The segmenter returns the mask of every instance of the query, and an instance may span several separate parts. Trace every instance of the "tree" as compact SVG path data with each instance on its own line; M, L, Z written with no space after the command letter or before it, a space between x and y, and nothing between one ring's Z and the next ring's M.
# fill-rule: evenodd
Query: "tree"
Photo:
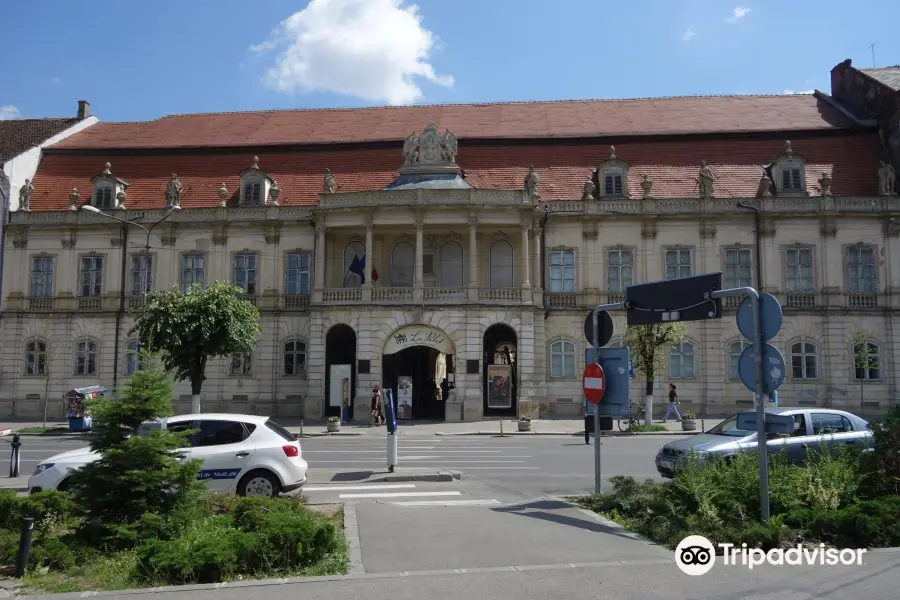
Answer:
M217 282L205 289L197 285L184 294L178 289L150 292L147 305L139 314L129 334L137 333L142 345L152 353L160 353L164 367L179 381L189 380L191 384L193 413L200 413L200 395L209 358L227 357L233 353L250 352L256 345L256 339L261 331L259 310L245 298L243 290L224 282Z
M645 424L650 425L652 421L652 410L654 387L654 382L657 372L664 371L669 350L684 339L686 331L686 326L680 322L645 325L627 326L624 338L624 344L629 348L634 370L646 377L645 399Z
M88 403L94 417L94 437L90 445L93 451L100 453L100 458L76 471L70 477L69 489L82 518L77 536L91 545L121 547L133 546L144 538L159 535L169 521L185 513L184 509L197 501L204 487L198 480L199 465L197 461L182 462L175 455L176 449L188 447L187 431L178 433L167 430L159 430L136 436L141 423L172 414L172 388L169 376L156 366L157 361L145 360L145 369L135 373L126 387L118 391L115 398L99 398Z
M862 331L857 331L854 335L854 357L855 373L860 385L860 416L864 415L865 408L864 391L864 383L868 379L870 371L878 367L878 357L871 340L871 336Z

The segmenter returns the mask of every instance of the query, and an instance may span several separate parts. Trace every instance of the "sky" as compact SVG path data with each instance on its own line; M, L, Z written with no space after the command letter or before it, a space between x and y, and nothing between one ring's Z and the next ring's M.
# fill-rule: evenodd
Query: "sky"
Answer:
M244 0L158 0L138 2L115 0L82 0L64 3L8 2L0 14L4 50L0 55L0 119L74 116L78 100L90 100L93 113L103 121L151 120L169 114L298 108L735 94L775 94L830 90L830 68L849 57L858 67L872 67L872 43L877 66L900 65L900 1L886 0L633 0L624 3L611 0L416 0L267 0L252 5Z

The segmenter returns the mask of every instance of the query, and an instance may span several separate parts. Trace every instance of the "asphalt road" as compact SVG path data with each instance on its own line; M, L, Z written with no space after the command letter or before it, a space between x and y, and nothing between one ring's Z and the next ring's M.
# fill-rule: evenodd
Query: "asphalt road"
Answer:
M386 473L386 435L374 432L363 436L339 436L308 438L302 441L303 456L310 463L309 482L304 492L313 502L388 502L458 504L491 504L515 502L554 495L593 492L594 480L593 439L591 445L584 444L583 439L575 436L435 436L427 438L400 437L398 472L429 470L457 470L463 473L463 480L445 483L369 483L365 481L374 473ZM604 438L602 444L602 472L605 480L614 475L631 475L639 479L657 478L653 458L661 445L675 437L671 436L631 436ZM68 438L23 437L21 475L28 476L39 462L55 454L86 446L84 440Z

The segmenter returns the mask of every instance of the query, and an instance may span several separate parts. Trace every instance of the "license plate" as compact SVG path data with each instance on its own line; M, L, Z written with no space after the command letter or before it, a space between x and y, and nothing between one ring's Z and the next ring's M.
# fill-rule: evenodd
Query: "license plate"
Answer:
M660 463L660 467L664 469L673 470L674 470L674 463L670 461L661 460Z

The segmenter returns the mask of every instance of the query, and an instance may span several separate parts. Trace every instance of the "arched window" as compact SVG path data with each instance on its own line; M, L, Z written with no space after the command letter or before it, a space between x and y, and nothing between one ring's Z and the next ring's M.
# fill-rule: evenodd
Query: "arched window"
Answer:
M440 248L440 287L462 287L464 284L464 272L463 249L459 243L454 241L448 241Z
M74 374L83 376L96 375L97 371L97 365L98 345L96 341L88 339L79 340L75 345L75 365Z
M744 350L752 344L748 341L743 340L731 343L728 347L730 365L729 372L729 379L735 380L740 378L738 365L740 357Z
M125 375L128 376L133 375L136 371L143 370L145 366L144 357L140 355L141 346L138 340L129 340L125 346L125 359L124 363L125 367Z
M693 344L688 342L685 342L674 345L670 351L669 360L669 377L673 379L691 379L695 377L695 357Z
M869 342L859 343L854 346L854 352L855 380L880 380L880 349L879 345L870 341Z
M391 263L391 286L408 288L414 286L415 255L415 251L412 245L407 242L399 242L392 248Z
M514 271L513 248L511 244L505 240L497 240L491 245L489 256L490 263L489 278L489 287L496 289L514 287Z
M348 244L345 248L343 256L343 264L342 287L360 287L363 282L363 278L358 271L366 272L361 264L365 259L366 251L364 245L360 242L355 241Z
M575 378L576 347L573 342L566 340L559 340L550 344L550 374L551 378Z
M25 375L41 376L47 374L47 343L41 340L31 340L26 343L25 350Z
M306 343L299 340L290 340L284 344L283 351L283 374L286 376L295 376L305 373L306 369Z
M795 379L818 379L818 351L817 347L813 342L802 341L791 344L791 355L792 377Z

